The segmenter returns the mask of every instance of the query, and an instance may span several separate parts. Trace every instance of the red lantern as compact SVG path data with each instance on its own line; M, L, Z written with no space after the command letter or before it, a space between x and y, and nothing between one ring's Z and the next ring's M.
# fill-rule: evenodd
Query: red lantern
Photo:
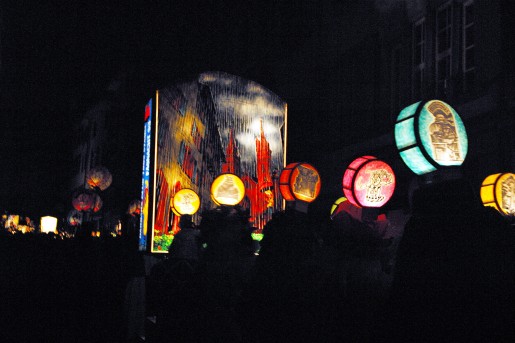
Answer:
M321 180L317 170L309 164L305 163L289 163L282 171L279 178L279 188L283 198L287 201L291 201L300 200L309 203L315 200L319 194L321 186Z
M395 175L391 167L386 163L373 156L363 156L354 160L348 167L343 176L343 190L344 194L351 203L360 207L381 207L390 199L393 194L395 187Z
M77 194L73 197L72 202L73 207L78 211L89 211L94 205L94 198L93 194L85 191Z
M108 169L104 167L100 166L89 170L86 176L86 180L88 185L93 189L98 189L102 191L106 189L111 185L112 181L112 176Z

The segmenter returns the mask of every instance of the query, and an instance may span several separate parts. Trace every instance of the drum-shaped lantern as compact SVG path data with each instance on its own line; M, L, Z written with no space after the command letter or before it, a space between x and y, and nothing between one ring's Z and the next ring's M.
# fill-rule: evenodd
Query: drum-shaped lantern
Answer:
M93 189L98 189L102 191L106 189L111 185L112 181L112 175L107 168L102 166L98 166L91 169L87 172L86 179L88 185Z
M309 203L314 201L319 195L321 187L321 179L319 173L314 167L307 163L289 163L282 171L279 178L279 188L283 198L287 201L291 201L300 200Z
M377 208L382 206L388 202L394 192L396 182L394 173L391 167L386 163L373 156L362 156L350 163L343 176L343 191L350 203L360 207L372 207Z
M480 193L483 205L493 207L502 214L509 216L515 216L515 174L511 173L497 173L489 176L485 178L481 186Z
M191 189L185 188L178 191L174 196L172 200L172 210L175 214L180 215L191 215L195 214L198 210L200 206L200 199L197 193Z
M229 173L225 173L218 176L213 182L211 186L211 197L213 201L216 205L222 205L233 206L239 204L243 199L245 195L245 187L243 181L237 176L233 174Z
M415 174L421 175L441 169L459 166L464 162L468 149L468 142L465 127L459 115L449 104L439 100L432 100L425 102L418 102L404 108L398 115L394 129L396 146L403 161Z

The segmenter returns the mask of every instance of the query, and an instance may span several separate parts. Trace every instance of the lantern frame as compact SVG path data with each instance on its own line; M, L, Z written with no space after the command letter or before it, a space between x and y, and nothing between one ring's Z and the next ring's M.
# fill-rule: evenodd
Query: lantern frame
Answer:
M279 189L284 200L289 202L296 201L302 201L308 203L313 202L318 196L320 192L321 186L321 179L320 175L315 167L308 163L302 162L295 162L287 165L281 172L279 179ZM295 173L295 171L298 171L298 167L303 167L311 170L315 172L318 178L315 184L314 193L312 196L305 195L295 191L294 182L295 184L299 172Z
M498 173L487 176L483 181L481 185L480 191L480 195L483 205L495 208L498 212L506 216L515 216L515 213L507 212L503 206L502 199L502 182L509 178L515 178L515 174L511 173Z
M201 202L200 198L196 192L192 189L188 188L183 188L176 192L172 199L172 209L173 213L180 216L185 215L192 215L196 213L200 207ZM190 202L193 209L189 210L181 209L179 206L180 203L176 200L188 194L195 198Z
M465 127L461 118L454 108L447 103L443 101L435 99L430 99L414 103L402 109L396 119L394 130L394 138L399 155L408 168L418 175L422 175L443 169L455 168L461 166L465 160L468 150L468 140ZM425 115L425 111L432 113L424 107L437 102L442 103L450 112L454 120L455 125L460 132L457 132L458 150L462 157L454 162L438 162L436 157L431 156L436 153L428 152L428 147L427 137L422 137L420 130L421 114Z
M374 156L366 155L357 158L352 161L344 172L342 183L343 192L348 201L355 206L366 208L378 208L384 206L391 198L395 190L396 182L396 177L394 172L390 165ZM391 182L387 185L392 185L389 194L380 193L387 199L385 200L381 200L378 205L374 206L370 204L367 206L358 198L356 191L356 184L360 175L360 173L365 167L374 162L382 163L385 168L387 167L387 171L393 178Z

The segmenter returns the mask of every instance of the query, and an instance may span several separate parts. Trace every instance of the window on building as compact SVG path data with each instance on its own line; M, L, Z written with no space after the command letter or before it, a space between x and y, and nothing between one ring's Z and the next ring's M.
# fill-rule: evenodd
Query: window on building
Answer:
M463 8L463 48L462 67L464 92L467 93L473 90L475 86L475 49L474 26L474 2L471 0L464 3Z
M392 63L391 86L391 102L392 120L396 120L395 119L401 107L401 96L402 92L401 87L401 56L402 50L400 45L392 49Z
M414 24L413 29L413 60L412 83L412 88L413 100L421 99L423 95L424 75L425 68L426 64L426 56L425 52L426 48L426 23L424 17Z
M449 85L451 73L452 47L452 7L450 2L449 2L438 9L436 16L436 79L437 93L439 96L444 94Z

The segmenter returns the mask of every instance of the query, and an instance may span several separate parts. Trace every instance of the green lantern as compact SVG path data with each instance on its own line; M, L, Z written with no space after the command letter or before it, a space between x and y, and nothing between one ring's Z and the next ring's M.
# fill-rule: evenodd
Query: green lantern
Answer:
M439 100L431 100L426 102L417 102L403 109L398 116L395 125L395 142L400 155L405 164L417 175L421 175L445 168L459 166L464 162L468 149L468 142L465 127L459 115L449 104Z

